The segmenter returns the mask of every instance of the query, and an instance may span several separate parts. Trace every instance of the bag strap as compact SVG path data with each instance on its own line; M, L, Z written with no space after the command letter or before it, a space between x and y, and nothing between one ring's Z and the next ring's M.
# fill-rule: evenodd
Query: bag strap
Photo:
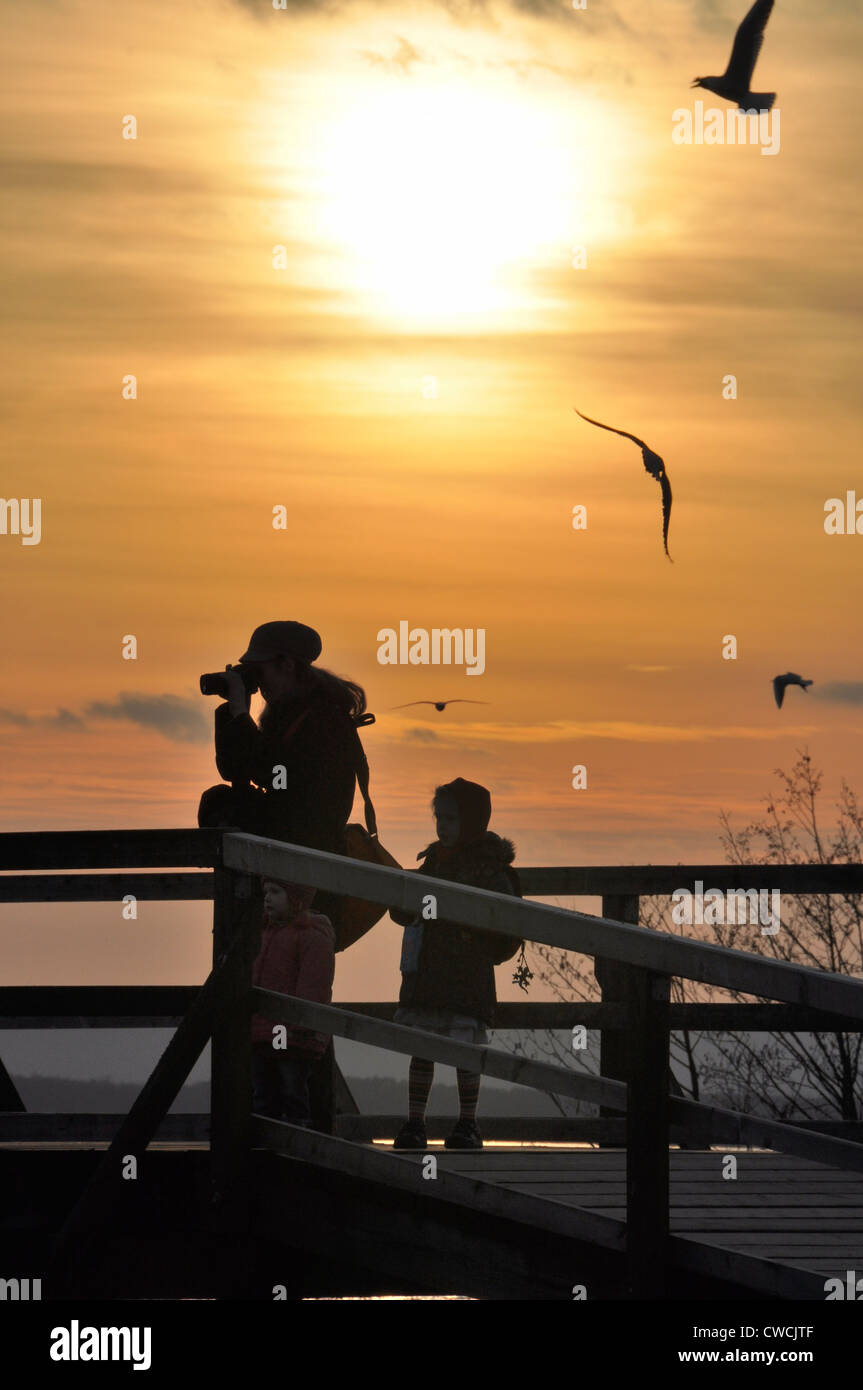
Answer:
M378 834L375 809L371 800L369 790L369 767L363 746L357 731L358 727L369 725L375 723L375 716L371 714L365 714L354 718L354 730L356 745L356 765L355 769L359 788L364 804L364 812L367 831L373 840L378 840Z

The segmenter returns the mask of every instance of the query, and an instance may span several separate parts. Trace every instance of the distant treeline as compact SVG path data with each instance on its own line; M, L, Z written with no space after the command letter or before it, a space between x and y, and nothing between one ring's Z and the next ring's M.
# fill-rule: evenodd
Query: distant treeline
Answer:
M114 1114L127 1112L140 1090L140 1084L129 1082L114 1082L107 1078L76 1080L62 1077L33 1075L13 1078L27 1110L36 1113L97 1113ZM480 1112L490 1115L552 1115L559 1113L549 1097L522 1086L513 1086L486 1080L481 1093ZM399 1114L407 1104L406 1082L381 1076L348 1079L348 1083L361 1111L368 1113ZM210 1084L202 1080L185 1086L171 1109L171 1113L208 1113ZM432 1110L445 1113L457 1111L457 1089L455 1085L436 1081L432 1094Z
M114 1114L127 1113L144 1083L115 1082L106 1077L82 1080L61 1077L32 1075L22 1077L12 1076L27 1111L38 1113L93 1113ZM171 1113L206 1113L209 1109L209 1082L203 1081L185 1085L171 1109Z

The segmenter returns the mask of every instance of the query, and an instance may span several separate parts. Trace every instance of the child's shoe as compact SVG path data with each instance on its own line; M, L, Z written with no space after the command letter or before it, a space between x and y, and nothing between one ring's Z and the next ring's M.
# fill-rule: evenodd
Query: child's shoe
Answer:
M483 1149L483 1140L475 1121L463 1119L459 1119L452 1132L445 1141L446 1149L477 1150Z
M427 1140L425 1128L422 1121L409 1119L401 1128L394 1141L393 1146L394 1150L425 1150L427 1146Z

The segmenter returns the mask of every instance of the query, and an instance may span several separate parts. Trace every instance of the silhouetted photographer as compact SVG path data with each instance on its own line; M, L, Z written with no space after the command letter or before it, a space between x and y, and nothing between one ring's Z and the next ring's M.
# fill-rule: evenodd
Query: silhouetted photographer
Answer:
M361 687L314 665L322 650L321 637L310 627L293 621L268 622L254 631L249 647L237 665L201 677L201 693L220 695L226 700L215 709L216 765L226 783L206 789L199 805L198 824L202 827L234 827L256 834L333 853L346 853L345 830L352 807L357 774L363 756L356 725L365 722L366 696ZM339 903L333 895L318 892L315 909L326 914L338 931ZM266 703L257 724L249 712L251 696L259 689Z

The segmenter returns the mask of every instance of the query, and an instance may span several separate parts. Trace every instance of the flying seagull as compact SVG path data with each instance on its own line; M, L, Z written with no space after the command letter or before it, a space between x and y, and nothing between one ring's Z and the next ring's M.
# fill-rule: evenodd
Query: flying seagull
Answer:
M813 684L812 680L804 679L798 674L790 672L775 676L772 681L775 700L778 708L782 707L785 691L788 685L798 685L805 691L807 687Z
M588 423L623 436L636 443L642 452L642 457L646 471L660 483L662 494L663 541L666 556L671 560L668 550L667 542L672 502L672 495L670 483L666 473L663 459L655 453L640 439L632 434L601 423L584 415L576 409L575 413Z
M426 700L410 702L409 703L390 708L397 709L411 707L419 705L431 705L438 711L443 711L449 703L463 703L488 704L489 702L464 699L455 699L445 701L434 701Z
M773 8L774 0L756 0L738 28L727 68L723 75L695 79L690 86L705 88L720 97L736 104L742 110L771 110L777 93L754 93L750 89L754 68L763 43L765 28Z

